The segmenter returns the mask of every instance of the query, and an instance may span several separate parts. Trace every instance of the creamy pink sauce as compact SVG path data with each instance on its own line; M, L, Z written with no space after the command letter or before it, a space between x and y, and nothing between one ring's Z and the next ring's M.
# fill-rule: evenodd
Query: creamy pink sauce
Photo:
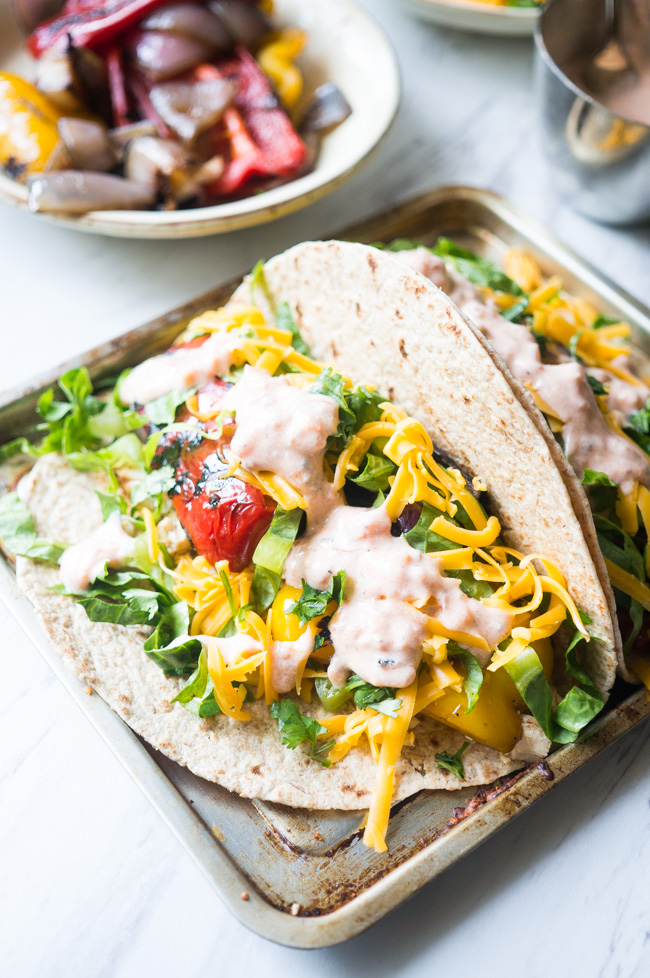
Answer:
M313 588L325 589L336 572L344 569L346 576L343 603L331 620L329 627L335 652L328 670L329 679L337 686L343 685L350 673L355 672L372 685L403 687L413 682L421 656L421 646L427 635L428 615L407 603L420 600L427 601L427 611L447 628L483 638L492 650L511 629L511 614L487 606L463 593L457 580L445 577L436 559L412 548L404 538L391 536L391 521L384 507L368 509L339 505L332 509L326 519L295 544L285 561L284 576L289 584L298 587L304 578Z
M610 428L606 422L587 379L585 368L575 360L557 364L543 364L536 340L526 327L509 322L494 307L483 302L472 284L457 272L447 270L442 261L422 247L408 251L397 252L396 256L428 278L451 298L483 333L520 382L534 389L563 423L562 433L567 457L580 477L586 468L603 472L620 485L623 492L631 491L636 480L650 487L650 464L642 451ZM589 368L589 373L609 386L608 407L627 416L645 404L650 391L644 384L638 387L615 377L608 371ZM458 280L462 280L473 293L468 299L459 289ZM628 357L622 355L625 362L618 364L633 372Z
M296 641L275 641L270 644L268 651L271 669L271 681L274 691L287 694L295 688L299 668L304 665L313 649L314 636L308 628ZM204 645L216 643L225 664L232 665L241 660L243 656L261 651L262 647L261 643L248 634L238 633L230 637L216 638L201 634L192 637L201 641Z
M254 473L271 472L286 479L305 499L308 518L314 520L338 501L338 495L327 480L322 467L327 438L336 431L338 424L338 406L333 398L294 386L283 376L272 377L265 372L246 365L241 380L224 396L223 407L236 412L236 431L231 444L232 453L241 459L243 467Z
M644 407L650 395L650 388L639 379L638 384L633 384L618 377L607 369L589 367L587 373L608 386L607 404L610 410L619 412L625 418ZM612 365L620 368L634 375L634 368L627 355L623 354L610 361Z
M543 364L538 344L526 327L511 323L487 305L475 301L466 305L463 310L483 333L517 378L534 389L563 423L562 433L566 454L576 472L581 476L586 468L603 472L620 485L623 492L631 491L636 481L650 486L650 466L643 452L608 426L589 385L584 367L576 361L558 364Z
M136 541L123 530L120 514L114 511L105 522L94 530L89 536L65 550L60 560L60 569L61 579L67 591L76 593L85 591L107 565L112 568L119 567L133 555Z
M135 367L122 381L119 391L121 402L129 404L144 404L173 390L184 390L205 385L212 379L228 372L233 364L233 351L241 341L231 333L218 332L211 335L201 346L189 348L180 347L148 359Z
M216 643L225 664L231 665L238 661L243 655L256 652L261 651L262 647L259 641L249 635L242 633L238 633L228 637L220 637L216 638L203 635L191 636L200 639L204 644L207 642Z
M296 685L298 671L306 662L313 649L314 643L314 636L308 628L296 641L275 641L271 643L269 651L271 668L271 683L275 691L279 693L287 693L294 689Z

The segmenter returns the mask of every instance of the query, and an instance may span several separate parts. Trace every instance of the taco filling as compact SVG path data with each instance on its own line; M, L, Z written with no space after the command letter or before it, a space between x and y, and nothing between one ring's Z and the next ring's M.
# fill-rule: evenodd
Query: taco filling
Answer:
M600 313L588 303L567 294L558 275L544 281L540 267L530 256L512 249L504 261L505 272L447 239L440 238L433 250L410 241L397 241L387 247L399 251L398 256L445 291L480 330L508 366L511 372L530 392L585 489L593 513L598 539L614 590L627 668L625 674L631 669L646 685L650 684L650 653L649 638L650 588L647 581L650 570L650 388L631 358L629 325Z
M311 765L335 766L353 751L369 752L377 765L363 840L383 852L398 761L412 747L418 726L432 720L455 733L457 749L435 751L435 763L450 787L460 787L473 744L505 756L510 770L544 756L553 744L571 742L605 702L579 661L579 645L590 636L560 569L542 555L523 553L503 543L500 519L490 513L484 481L470 477L438 453L425 427L380 392L312 359L286 302L272 320L254 305L233 305L196 317L168 352L149 359L121 377L113 392L94 393L86 369L72 370L59 381L61 397L48 390L38 404L46 436L36 446L20 439L3 448L4 457L19 451L42 457L15 492L0 500L0 533L7 548L28 558L60 565L48 591L75 600L92 623L111 623L130 635L142 627L143 652L176 684L168 709L190 713L186 736L248 722L265 706L285 747L307 749ZM34 491L50 454L62 459L56 479L98 478L103 521L72 543L40 539L35 528ZM635 474L621 500L646 486ZM564 626L563 653L551 644ZM486 317L499 315L487 305L480 305Z

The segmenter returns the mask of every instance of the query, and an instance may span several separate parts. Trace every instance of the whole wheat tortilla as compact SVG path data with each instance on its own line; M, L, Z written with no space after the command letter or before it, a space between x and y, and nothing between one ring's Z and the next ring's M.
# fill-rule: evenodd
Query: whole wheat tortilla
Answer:
M523 400L496 365L483 340L438 289L395 260L363 246L332 242L298 246L266 265L268 283L277 303L288 300L303 334L317 358L332 362L359 382L374 384L424 423L438 445L472 473L486 478L492 492L492 503L512 544L528 552L542 551L562 568L576 601L594 619L590 628L602 641L591 643L588 668L605 694L612 684L615 666L614 633L606 599L572 504L564 475L556 466L549 442L524 409ZM299 807L348 809L367 808L376 777L376 767L367 749L354 749L328 770L309 760L301 748L291 751L281 745L278 729L263 703L246 704L252 719L246 724L222 716L202 720L171 700L183 681L166 677L142 650L148 629L91 622L80 604L47 589L60 578L56 568L18 557L18 582L33 604L47 634L71 671L94 688L136 732L159 750L196 774L243 795ZM39 536L73 543L87 535L103 519L95 490L106 488L102 475L73 471L59 455L43 456L20 484L20 495L32 512ZM395 801L426 788L454 788L488 782L521 766L520 762L473 742L463 755L465 782L437 766L435 753L457 751L464 740L463 734L425 717L415 725L415 746L405 749L396 766ZM248 286L238 296L249 301ZM313 706L306 713L325 715Z
M275 306L288 300L298 326L314 357L337 368L356 382L372 384L424 424L438 448L488 485L491 510L499 516L506 541L521 551L542 554L559 565L577 606L591 617L590 632L595 638L583 648L584 663L597 687L606 697L622 655L614 598L586 497L572 469L524 387L510 374L479 331L436 286L389 253L353 242L305 242L268 261L264 267L266 289L256 289L255 302ZM233 295L231 303L250 303L250 283L246 280Z
M367 809L376 777L376 766L368 750L353 750L328 770L310 760L300 747L292 751L281 745L277 726L264 703L247 703L251 722L239 722L223 716L201 720L178 703L169 704L184 680L167 678L142 649L149 629L90 621L80 603L47 589L60 580L58 568L20 557L16 559L18 584L33 604L45 632L68 667L85 683L89 683L136 732L154 747L198 775L247 797L260 798L297 807L325 809ZM20 484L20 495L32 512L38 535L74 544L102 523L101 509L95 490L107 488L102 475L71 470L60 455L43 456ZM486 783L521 766L519 762L474 742L463 754L465 782L436 766L435 752L456 752L465 739L461 734L427 717L415 726L415 746L404 751L397 764L395 801L427 788L450 788ZM328 714L301 704L301 710L317 717Z

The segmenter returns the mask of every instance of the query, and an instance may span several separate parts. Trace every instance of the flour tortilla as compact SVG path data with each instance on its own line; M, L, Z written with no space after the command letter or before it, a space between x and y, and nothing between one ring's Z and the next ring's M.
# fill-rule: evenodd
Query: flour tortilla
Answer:
M579 608L590 616L589 632L595 637L584 649L584 663L598 689L606 696L614 681L616 666L622 655L614 598L586 497L575 475L524 387L509 373L480 332L435 285L390 254L355 242L305 242L270 260L264 267L268 295L260 287L255 294L256 303L276 306L288 300L299 328L315 359L330 363L356 381L373 385L423 423L438 447L474 476L483 477L489 489L490 509L500 517L506 542L525 553L540 553L554 561L564 574L570 592ZM231 303L250 303L250 283L246 280L234 294Z
M260 798L297 807L325 809L367 809L376 777L376 767L368 751L354 750L329 770L309 760L301 748L292 751L281 745L277 725L262 702L246 704L252 718L247 724L222 717L201 720L180 705L170 703L184 681L166 677L142 649L149 629L90 622L81 604L47 589L60 580L57 568L19 557L17 561L17 582L34 605L43 628L68 667L85 683L89 683L138 734L159 750L198 775L247 797ZM72 471L59 455L41 457L20 486L20 495L32 512L39 536L75 543L103 522L96 489L106 490L105 480L98 474ZM427 788L457 788L469 784L484 784L521 766L521 761L515 761L481 745L473 743L463 754L466 782L437 767L434 754L444 750L454 753L465 742L462 734L427 718L415 727L415 746L405 751L397 764L395 801ZM301 704L301 709L317 717L326 713Z
M425 423L437 444L473 474L484 476L493 492L492 503L512 544L529 552L541 551L559 564L579 605L593 617L591 629L602 641L591 643L588 666L604 694L612 684L616 662L611 615L566 485L544 437L493 360L482 339L438 289L395 260L363 246L332 242L301 245L267 264L267 279L276 302L289 301L299 326L315 355L363 382L372 383ZM241 794L298 807L348 809L367 808L376 779L376 767L367 749L355 749L328 770L309 760L301 748L291 751L281 745L277 726L262 703L246 704L252 720L244 724L223 717L201 720L172 700L183 680L167 678L142 650L148 629L90 622L80 604L47 589L59 580L59 569L18 557L17 578L64 663L83 681L90 684L137 733L159 750L198 775ZM85 536L103 520L95 489L106 489L103 475L73 471L59 455L43 456L20 484L20 495L32 512L39 536L74 543ZM487 783L521 766L521 762L473 742L463 754L465 782L437 766L435 753L458 751L464 735L426 717L414 726L415 746L405 749L396 766L396 802L422 789L451 788ZM247 284L234 300L250 301ZM317 707L300 706L314 716L325 716Z

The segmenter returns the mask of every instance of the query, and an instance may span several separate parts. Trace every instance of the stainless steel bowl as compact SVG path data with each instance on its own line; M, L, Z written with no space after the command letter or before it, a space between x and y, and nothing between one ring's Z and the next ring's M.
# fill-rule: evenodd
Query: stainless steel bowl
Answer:
M535 31L536 48L535 75L543 147L558 189L576 209L600 222L616 225L639 223L650 221L650 127L619 115L607 108L580 87L581 68L606 41L608 8L607 0L550 0L543 9ZM627 25L631 25L633 14L638 20L639 0L634 0L634 9L630 4ZM628 4L623 0L618 13Z

